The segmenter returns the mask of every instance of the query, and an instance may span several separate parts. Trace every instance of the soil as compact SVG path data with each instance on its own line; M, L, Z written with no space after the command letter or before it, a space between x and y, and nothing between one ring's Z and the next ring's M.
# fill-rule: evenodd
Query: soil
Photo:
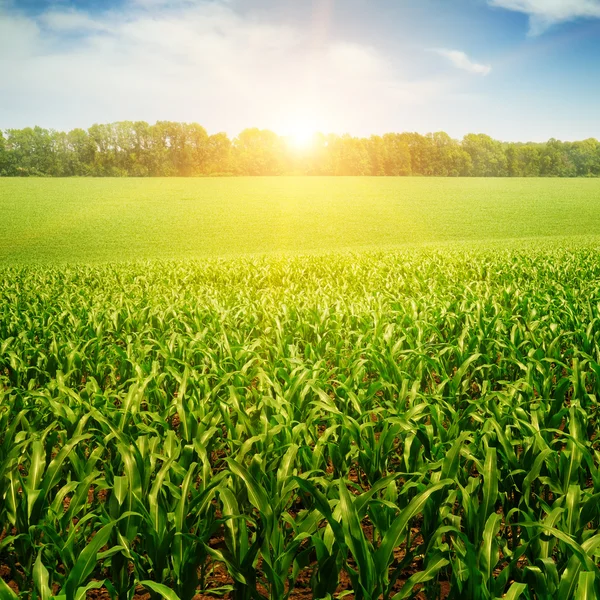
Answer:
M213 600L218 597L224 600L232 600L232 594L209 593L211 589L216 589L233 584L233 580L229 576L224 566L218 562L212 565L213 570L208 581L207 589L195 595L193 600ZM312 600L312 594L310 584L311 571L308 567L302 571L297 578L295 587L289 600ZM20 591L16 582L10 578L10 568L6 565L0 565L0 576L17 595ZM103 587L96 589L89 590L86 595L87 600L110 600L110 595L107 589ZM351 582L347 574L343 570L340 574L339 583L335 595L352 590ZM142 586L138 586L132 600L150 600L150 595ZM440 584L440 593L439 600L443 600L447 598L450 592L450 583L443 580ZM398 581L394 587L396 591L400 590L407 579L403 579ZM418 570L417 565L407 571L407 578L414 572ZM343 597L347 600L354 600L354 594L349 594ZM427 600L423 594L417 594L417 600ZM259 591L268 597L267 591L259 587Z
M233 585L233 581L222 563L215 562L208 565L209 574L207 578L206 589L195 595L193 600L213 600L218 597L224 600L232 600L232 594L224 594L217 592L212 595L209 591ZM311 576L311 568L307 567L299 574L289 600L312 600L312 595L310 582ZM5 564L0 564L0 576L15 593L20 593L18 585L11 577L11 567ZM418 560L405 569L404 578L397 580L394 590L399 591L410 576L419 571L422 567ZM346 572L342 571L339 576L339 581L335 596L344 592L351 592L352 588L351 581ZM86 595L87 600L111 600L107 588L101 588L89 590ZM132 600L150 600L150 595L142 586L138 586ZM443 600L448 597L450 590L450 583L443 580L440 584L440 594L438 600ZM219 548L225 546L224 537L220 536L210 539L211 547ZM405 557L405 549L401 547L395 551L395 560L400 561ZM364 522L365 532L368 538L372 540L372 525ZM413 544L421 541L418 532L418 528L413 528ZM268 598L268 591L260 586L258 591ZM351 593L343 597L347 600L354 600L354 595ZM423 594L417 594L416 599L421 600L427 600ZM65 498L64 509L68 509L69 500ZM358 481L356 474L352 473L350 479ZM5 536L7 532L2 532L0 539ZM349 560L350 566L354 566L353 561ZM260 574L260 560L257 567ZM54 592L59 592L57 588Z

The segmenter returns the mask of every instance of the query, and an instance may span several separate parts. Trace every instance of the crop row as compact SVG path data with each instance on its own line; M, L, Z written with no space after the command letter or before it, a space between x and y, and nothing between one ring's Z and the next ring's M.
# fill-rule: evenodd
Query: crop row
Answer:
M5 269L0 284L0 596L81 599L95 589L114 598L129 599L142 587L154 597L190 599L200 593L242 599L353 598L572 599L600 597L600 448L598 414L600 383L600 253L596 247L531 246L506 250L427 250L287 258L242 258L228 261Z

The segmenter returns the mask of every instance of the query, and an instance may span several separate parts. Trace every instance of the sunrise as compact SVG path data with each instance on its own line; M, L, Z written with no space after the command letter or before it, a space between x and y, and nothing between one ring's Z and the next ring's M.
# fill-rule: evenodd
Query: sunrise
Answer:
M0 0L0 600L593 600L600 592L600 0Z

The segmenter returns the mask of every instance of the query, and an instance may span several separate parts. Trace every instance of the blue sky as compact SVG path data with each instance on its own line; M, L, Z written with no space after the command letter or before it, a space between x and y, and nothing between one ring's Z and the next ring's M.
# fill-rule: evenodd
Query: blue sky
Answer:
M200 122L210 133L225 131L232 136L247 126L267 127L283 134L314 130L361 135L391 131L446 131L458 139L468 132L485 132L501 140L540 141L553 137L569 140L600 136L600 0L0 0L0 128L34 125L63 129L119 120L171 120Z

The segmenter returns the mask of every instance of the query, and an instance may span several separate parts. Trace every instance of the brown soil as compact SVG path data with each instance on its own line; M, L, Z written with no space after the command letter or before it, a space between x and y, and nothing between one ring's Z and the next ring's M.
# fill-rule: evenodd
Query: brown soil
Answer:
M224 566L220 564L215 564L208 581L207 589L195 595L193 600L212 600L219 598L226 600L231 600L232 594L211 594L210 590L233 584ZM289 600L312 600L312 594L310 586L310 569L304 569L299 575L294 589ZM96 589L89 590L86 595L87 600L110 600L109 591L103 587ZM3 564L0 568L0 576L17 595L20 591L18 586L14 580L6 580L10 575L10 568ZM340 574L339 584L335 595L352 590L350 579L343 570ZM133 600L150 600L150 594L141 586L137 586ZM445 600L451 591L449 582L441 581L440 586L440 593L439 600ZM400 590L407 579L403 579L398 581L394 587L396 591ZM426 600L425 596L420 593L415 597L419 600ZM348 594L344 598L348 600L354 600L354 594ZM259 586L259 590L267 597L267 591ZM407 576L411 575L417 568L408 570Z

